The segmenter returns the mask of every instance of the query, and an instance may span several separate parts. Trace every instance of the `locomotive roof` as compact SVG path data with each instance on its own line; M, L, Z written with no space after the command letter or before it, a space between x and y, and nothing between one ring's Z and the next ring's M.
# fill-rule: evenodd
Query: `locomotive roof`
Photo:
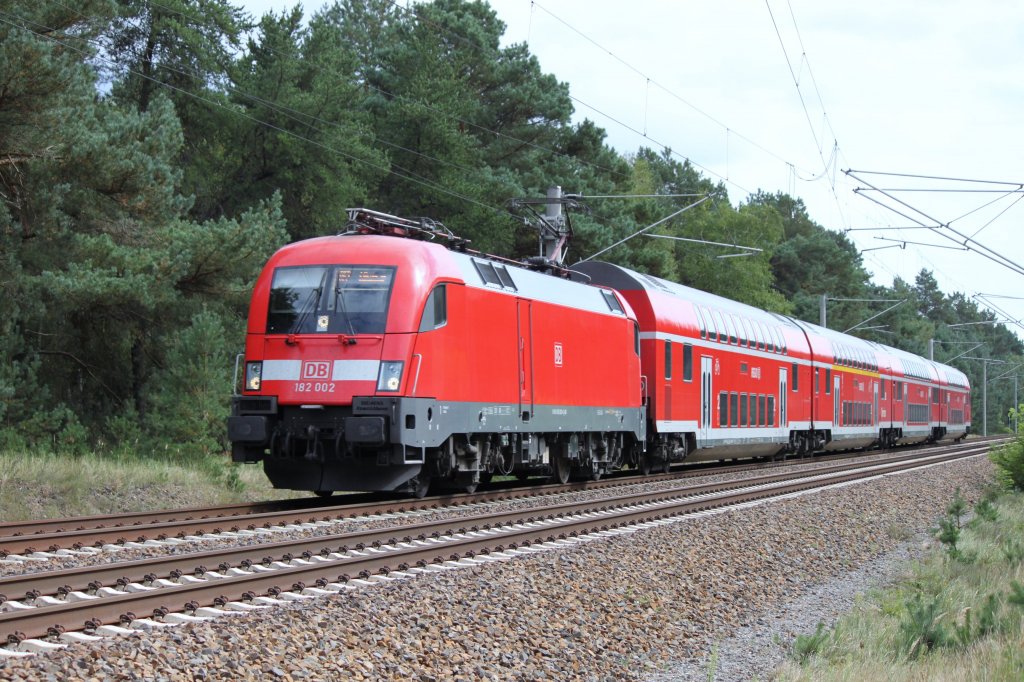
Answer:
M403 278L410 272L422 286L429 287L439 280L460 280L468 286L481 288L538 301L573 307L597 313L619 315L635 320L635 315L627 302L606 288L551 275L508 260L496 259L474 252L466 253L448 248L446 244L383 234L363 234L348 233L334 236L314 238L293 243L280 249L268 264L274 267L290 265L347 262L363 264L382 262L404 266Z

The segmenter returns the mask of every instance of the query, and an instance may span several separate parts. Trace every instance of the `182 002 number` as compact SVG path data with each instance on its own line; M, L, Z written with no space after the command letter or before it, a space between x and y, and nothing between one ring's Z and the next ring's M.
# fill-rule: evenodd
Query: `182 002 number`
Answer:
M294 389L295 393L309 393L313 392L320 393L331 393L335 392L335 383L331 382L300 382L295 384Z

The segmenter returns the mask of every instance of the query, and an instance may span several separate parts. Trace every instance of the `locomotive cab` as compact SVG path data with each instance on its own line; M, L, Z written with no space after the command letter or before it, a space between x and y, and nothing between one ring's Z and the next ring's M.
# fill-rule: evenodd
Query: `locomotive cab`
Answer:
M406 464L405 452L391 432L399 418L396 399L406 393L415 332L429 295L430 258L404 263L380 236L346 236L314 240L282 249L268 264L254 291L246 343L244 377L241 395L234 396L228 426L234 461L263 461L266 473L276 487L325 491L340 489L394 489L417 474L419 457ZM346 474L343 481L336 474L342 461Z

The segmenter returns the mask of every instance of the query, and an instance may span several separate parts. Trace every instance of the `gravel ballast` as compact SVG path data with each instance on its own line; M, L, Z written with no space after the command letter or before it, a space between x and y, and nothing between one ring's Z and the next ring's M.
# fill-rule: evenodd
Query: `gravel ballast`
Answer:
M783 647L797 634L811 632L819 618L808 600L817 593L820 613L838 611L890 564L873 564L934 523L958 487L973 502L991 475L991 464L982 457L732 511L709 515L504 561L392 581L316 600L65 649L31 658L0 661L0 679L221 679L425 679L595 679L706 679L710 652L717 648L716 680L767 678L780 658L770 658L762 644L778 639ZM809 623L785 617L787 604L810 615Z

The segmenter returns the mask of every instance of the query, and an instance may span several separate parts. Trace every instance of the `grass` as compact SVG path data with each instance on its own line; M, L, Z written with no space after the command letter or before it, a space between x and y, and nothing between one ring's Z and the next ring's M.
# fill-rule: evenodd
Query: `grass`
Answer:
M127 452L108 454L60 455L44 452L0 451L0 521L11 521L210 505L281 498L307 494L272 489L259 465L235 465L217 457L193 458L150 456Z
M949 542L949 522L936 531L938 543L929 556L911 566L904 578L894 585L861 598L852 612L840 619L834 627L797 637L791 659L775 673L778 680L1024 680L1024 551L1020 548L1024 532L1024 495L1016 493L984 501L953 542ZM955 523L956 501L947 510L947 519Z

